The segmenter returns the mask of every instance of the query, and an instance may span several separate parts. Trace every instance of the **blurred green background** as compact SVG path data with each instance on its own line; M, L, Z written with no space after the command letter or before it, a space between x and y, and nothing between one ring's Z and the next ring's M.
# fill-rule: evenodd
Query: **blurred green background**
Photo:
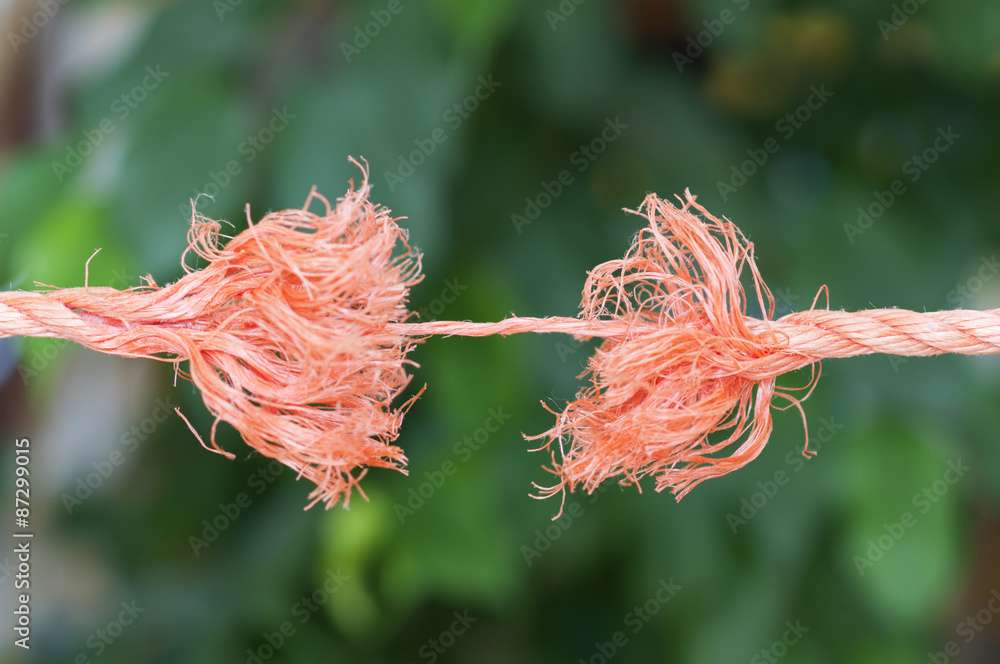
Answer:
M829 285L831 308L993 308L1000 304L1000 158L1000 5L989 0L905 2L462 0L130 2L7 2L0 56L0 278L8 289L82 285L89 256L89 285L133 286L148 272L160 285L178 278L193 197L200 213L245 227L246 214L300 206L312 185L334 198L360 173L347 156L369 160L374 199L394 211L424 254L426 279L412 291L412 307L431 319L495 320L508 315L575 315L587 269L622 254L643 220L623 212L654 191L665 197L689 188L709 210L734 220L755 244L762 274L777 295L778 315L809 307L820 286ZM431 662L1000 662L1000 407L1000 363L991 358L888 359L882 356L828 362L806 409L814 460L802 459L803 427L797 411L780 412L766 453L746 469L700 486L679 505L667 494L608 486L594 496L570 495L563 520L551 522L559 503L528 498L547 458L522 438L552 424L540 400L559 408L576 393L591 346L565 337L518 336L505 339L433 339L413 351L415 385L429 385L404 422L399 442L411 458L410 475L371 471L349 509L302 511L309 487L248 449L226 425L218 438L236 461L206 453L172 410L177 404L203 434L212 425L197 393L164 363L107 357L53 341L11 340L2 345L3 501L12 503L14 437L31 438L33 495L32 649L13 647L13 541L0 548L0 660L56 663ZM807 371L782 379L801 386Z

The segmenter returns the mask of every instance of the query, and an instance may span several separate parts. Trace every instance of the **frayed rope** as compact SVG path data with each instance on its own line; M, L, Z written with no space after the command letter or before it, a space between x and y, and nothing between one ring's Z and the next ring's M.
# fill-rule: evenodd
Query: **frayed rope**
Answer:
M368 467L393 468L405 473L406 456L395 443L403 416L423 389L398 406L392 405L410 381L407 356L419 339L432 335L480 336L535 332L557 332L605 339L589 361L586 387L556 417L554 428L537 437L550 456L555 485L538 488L540 498L580 488L592 493L606 479L637 486L644 476L653 475L657 492L670 488L679 500L699 483L743 467L761 453L772 430L771 407L798 408L819 379L819 360L873 353L919 356L947 353L988 354L1000 352L1000 310L919 313L894 309L845 312L814 308L773 320L774 301L755 264L752 245L730 221L712 216L689 193L675 205L651 194L635 212L648 220L624 258L599 265L587 277L579 318L512 318L492 323L450 321L408 322L408 289L420 280L420 256L407 245L407 236L385 208L371 204L366 170L361 188L351 190L333 206L313 189L302 209L270 213L244 230L219 249L220 224L194 213L188 247L209 264L160 289L148 276L146 285L119 291L105 287L0 293L0 336L58 336L102 352L170 361L200 389L209 411L215 416L209 448L231 457L214 442L218 421L229 422L252 448L285 464L316 485L309 504L347 502ZM815 368L802 397L775 385L780 374L811 365ZM741 277L747 271L762 319L748 317ZM308 211L318 201L326 210L321 216Z
M327 200L312 190L303 209L271 213L218 248L220 225L195 213L189 236L189 249L208 261L208 265L160 289L147 277L148 286L119 291L108 288L74 288L41 292L0 292L0 336L27 335L65 338L100 352L170 361L199 388L209 411L215 416L210 447L226 455L214 441L217 422L228 421L252 448L286 465L315 484L310 503L346 503L367 467L395 468L405 473L406 457L395 442L403 414L417 396L394 408L391 404L409 383L405 357L414 344L409 337L386 330L388 324L405 320L408 289L420 280L420 257L406 246L406 234L385 209L370 204L367 172L361 188L350 190L333 209ZM319 216L308 210L317 201L326 209ZM187 360L188 374L178 365Z

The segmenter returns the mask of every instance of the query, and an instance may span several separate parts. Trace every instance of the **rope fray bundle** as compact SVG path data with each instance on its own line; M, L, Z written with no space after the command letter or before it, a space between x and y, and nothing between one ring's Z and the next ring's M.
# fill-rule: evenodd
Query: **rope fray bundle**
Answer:
M419 281L420 260L406 248L406 235L385 210L369 203L367 178L360 190L352 188L333 209L326 199L312 190L303 209L270 213L257 224L251 225L219 249L220 224L196 214L188 235L189 249L210 262L203 270L190 271L177 282L160 288L147 276L147 285L120 292L110 288L73 288L42 293L0 292L0 336L22 335L62 337L103 353L168 360L199 388L209 411L216 417L210 436L211 449L233 458L214 442L219 420L230 423L249 445L316 484L309 503L347 501L367 467L404 468L407 460L401 449L393 444L409 401L394 409L391 404L410 381L404 366L412 343L408 337L385 330L388 323L405 320L408 288ZM316 201L326 209L321 216L307 210ZM182 361L189 362L189 374L179 369Z
M432 335L484 336L531 332L556 332L605 339L588 363L587 384L540 438L557 482L538 489L541 498L581 487L588 492L612 477L629 486L652 474L657 492L670 487L679 500L698 483L739 469L761 454L772 429L771 409L776 401L799 409L820 375L816 367L802 397L775 386L778 375L830 358L875 353L920 356L946 353L987 354L1000 352L1000 310L919 313L894 309L847 312L814 308L773 320L774 300L756 268L752 245L730 221L712 216L688 192L676 205L650 194L636 212L648 220L623 259L605 262L588 274L579 318L512 318L490 323L451 321L409 322L408 289L420 281L420 257L386 209L370 203L367 172L334 206L313 189L303 208L270 213L248 228L219 248L220 224L194 213L188 247L209 264L160 289L147 275L146 285L122 291L91 287L0 293L0 336L58 336L102 352L168 361L196 384L215 419L207 447L231 457L214 442L218 422L227 421L261 454L284 463L315 484L309 505L347 503L368 467L393 468L405 473L406 456L395 443L404 413L423 390L394 407L409 382L407 355L420 339ZM741 275L748 270L763 320L748 317ZM309 212L318 201L324 214Z

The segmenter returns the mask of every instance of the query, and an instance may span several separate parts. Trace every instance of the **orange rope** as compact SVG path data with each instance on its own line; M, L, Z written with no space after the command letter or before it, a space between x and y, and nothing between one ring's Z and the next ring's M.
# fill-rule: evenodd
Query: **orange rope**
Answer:
M232 423L246 442L264 455L279 460L316 485L310 503L347 501L366 467L405 468L406 456L394 442L404 413L414 398L394 407L392 403L409 384L405 357L414 344L409 338L384 331L387 325L406 318L405 298L410 287L419 281L419 256L397 253L407 236L385 210L369 203L367 177L360 190L351 189L334 208L313 190L303 209L272 213L218 249L219 223L195 215L189 237L189 248L210 262L203 270L191 271L175 283L159 288L147 277L148 285L119 292L109 288L75 288L30 293L0 292L0 336L27 335L65 338L100 352L170 361L177 366L187 360L190 376L216 420ZM325 208L323 214L308 212L313 201ZM213 424L210 446L225 455L215 441Z
M1000 353L1000 309L985 311L953 310L923 313L897 309L880 309L851 312L812 309L787 315L775 321L745 320L754 335L774 334L787 340L787 347L778 354L789 359L771 358L783 373L823 359L848 357L876 353L910 356L929 356L943 354L985 355ZM564 333L582 337L599 338L637 336L656 331L657 325L649 323L633 323L622 320L587 320L563 317L513 317L497 322L438 321L391 324L386 329L391 333L417 337L437 335L475 337L524 333ZM4 323L0 311L0 326Z
M392 405L410 382L407 354L421 338L433 335L478 336L557 332L604 339L588 362L588 383L557 417L540 448L550 451L555 486L539 487L542 497L579 486L590 492L608 478L635 485L647 474L656 477L656 490L671 488L679 499L701 481L739 469L760 454L772 430L771 407L776 397L801 410L802 398L775 384L781 374L831 358L877 353L904 355L1000 353L1000 310L920 313L893 309L846 312L814 308L773 320L774 300L757 271L752 246L730 222L713 217L688 194L677 206L651 195L636 212L649 220L624 258L596 266L587 277L578 318L512 318L490 323L454 321L408 322L408 289L420 280L420 259L386 209L371 204L366 172L363 185L342 197L335 208L313 190L302 209L272 213L218 248L219 223L194 215L188 246L209 264L162 288L146 277L147 285L122 291L100 287L0 293L0 336L60 337L105 353L189 364L190 375L215 418L232 424L251 447L288 465L315 484L310 504L346 502L367 467L405 469L406 455L395 443L404 413L419 393L397 407ZM747 269L762 319L749 318L741 277ZM322 215L308 211L315 201L325 209Z

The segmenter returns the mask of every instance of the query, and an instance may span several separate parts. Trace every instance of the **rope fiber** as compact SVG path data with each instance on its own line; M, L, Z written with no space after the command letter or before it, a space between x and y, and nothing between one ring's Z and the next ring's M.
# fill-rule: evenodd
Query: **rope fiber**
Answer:
M772 429L771 408L777 398L801 409L802 397L775 384L781 374L829 359L876 353L921 357L946 353L977 355L1000 353L1000 310L916 312L892 308L851 312L812 308L773 320L774 299L757 270L752 245L730 221L712 216L688 192L676 205L651 194L635 212L647 221L624 257L598 265L587 275L579 318L509 318L495 322L442 321L414 322L407 306L410 288L421 280L420 257L387 210L368 201L367 171L362 187L350 189L334 207L313 190L303 208L271 213L250 227L219 248L219 223L194 214L188 247L209 263L161 289L147 276L145 284L122 291L95 287L0 293L0 336L61 337L102 353L166 360L197 385L216 422L228 421L259 453L282 462L316 485L309 503L345 504L369 466L405 471L407 457L395 442L404 413L423 390L396 404L410 382L408 354L420 340L433 335L476 337L525 333L561 333L603 339L588 362L585 384L547 432L529 438L550 455L554 485L536 487L540 498L580 487L591 492L609 478L627 486L653 475L656 490L671 489L679 500L698 483L743 467L761 453ZM748 295L760 306L761 319L745 315ZM231 456L215 443L215 425L207 448ZM745 291L741 281L747 273L753 288ZM308 211L317 202L322 214Z

